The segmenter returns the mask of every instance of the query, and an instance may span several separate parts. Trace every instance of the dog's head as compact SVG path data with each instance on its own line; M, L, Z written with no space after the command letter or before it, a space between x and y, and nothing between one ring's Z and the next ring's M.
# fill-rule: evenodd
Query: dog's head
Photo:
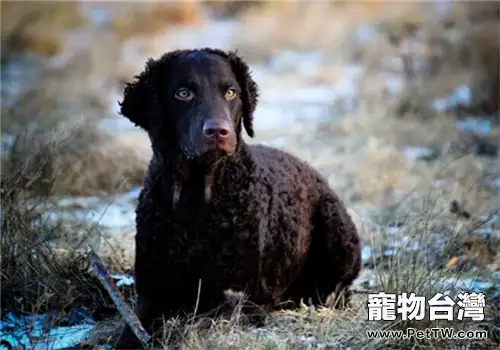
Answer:
M229 156L237 151L243 126L250 137L254 136L253 123L253 114L257 103L258 87L251 77L248 65L234 52L226 52L216 49L205 48L193 50L179 50L167 53L157 60L149 59L144 70L134 81L126 85L123 100L120 104L121 114L148 132L154 149L164 156L174 155L181 156L187 160L214 161L221 157Z

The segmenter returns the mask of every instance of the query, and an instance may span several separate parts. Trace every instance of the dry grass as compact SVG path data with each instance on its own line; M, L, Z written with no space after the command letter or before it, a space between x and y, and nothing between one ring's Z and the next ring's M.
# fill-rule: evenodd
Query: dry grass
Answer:
M4 316L8 311L19 317L43 314L42 332L47 332L54 327L73 325L84 315L98 321L108 317L114 306L106 291L91 272L89 262L84 252L88 244L98 251L104 237L94 223L76 219L72 220L55 219L46 217L46 212L60 212L60 204L54 195L60 179L65 178L64 172L54 166L54 158L59 157L62 149L73 143L74 134L55 130L54 136L36 139L41 143L34 144L30 138L31 151L11 161L15 165L9 173L2 167L1 192L1 236L0 240L1 272L1 311ZM114 272L123 272L130 264L125 265L117 247L106 255L104 260ZM10 333L8 327L5 323L2 332ZM19 154L13 152L9 154L11 158ZM36 338L30 339L34 343L40 340ZM29 135L39 137L39 133ZM14 329L17 333L22 330Z
M34 314L50 311L59 311L66 312L75 306L82 304L94 309L109 302L88 272L84 258L74 250L62 255L54 245L59 240L72 240L80 232L89 240L97 233L89 231L88 223L69 223L43 219L42 213L53 209L57 204L50 201L51 190L54 180L47 172L47 165L50 161L50 154L41 149L33 153L22 162L17 164L15 173L6 174L2 172L1 195L1 272L1 294L3 311L11 311L23 314ZM55 142L50 145L45 145L46 148L54 146Z
M2 27L2 62L7 62L13 54L27 52L39 54L43 56L50 57L60 53L63 48L61 35L68 29L80 28L91 23L82 10L82 6L93 6L88 4L81 4L77 2L62 2L50 1L46 2L32 1L1 1ZM150 36L166 29L171 24L191 24L199 22L202 17L201 3L197 2L170 2L164 3L150 2L142 4L134 3L116 5L116 3L102 4L97 5L108 9L110 17L110 26L105 30L113 34L119 42L139 36Z
M2 2L2 36L2 62L10 62L8 53L46 53L50 56L57 54L60 58L55 66L40 65L38 70L39 78L27 86L12 104L2 103L2 137L16 139L14 154L3 154L1 161L4 174L10 175L16 172L17 162L29 158L33 149L51 142L50 138L55 137L54 129L61 131L70 142L62 142L53 151L44 169L49 177L56 176L51 188L54 195L79 195L102 194L123 190L142 183L150 153L149 142L144 135L136 134L113 136L99 130L98 125L103 117L115 115L118 101L113 101L115 106L110 105L110 91L121 89L117 84L130 67L116 64L122 53L121 41L137 36L150 36L173 23L191 23L197 20L200 11L198 3L172 3L167 4L151 3L139 5L133 4L118 8L116 4L105 4L112 15L108 29L89 28L86 32L93 39L90 47L80 47L78 43L65 41L63 46L60 40L65 30L85 25L81 4L58 3L20 2ZM25 36L42 47L46 41L57 42L53 50L41 49L25 42Z
M12 151L2 159L2 175L15 178L21 166L33 156L33 150L37 148L44 158L44 163L40 178L29 187L36 193L45 193L45 184L50 184L51 195L87 195L106 194L128 190L132 187L142 184L150 154L150 149L138 147L142 144L147 146L148 142L140 134L115 136L106 134L96 129L95 121L63 121L57 124L55 131L44 125L40 127L32 126L14 136Z
M1 1L2 62L7 61L10 55L21 52L32 52L46 56L52 56L58 53L62 46L60 35L62 30L70 29L83 26L85 21L78 9L78 4L74 2L45 2L41 3L36 1Z
M406 82L399 108L398 114L420 115L428 117L436 114L426 108L421 105L430 105L430 101L437 97L446 97L459 83L471 87L471 106L458 106L467 113L499 115L500 47L500 27L497 22L500 17L498 2L483 2L478 8L474 8L470 2L453 2L446 16L438 14L429 4L415 3L404 11L388 11L383 17L378 19L380 30L371 42L355 49L354 53L356 58L365 63L368 76L378 71L391 71L400 73ZM476 14L489 11L489 16L480 17ZM400 10L400 6L393 6Z
M362 297L356 297L352 309L341 312L337 312L323 308L316 310L305 308L294 312L278 313L272 316L266 326L259 331L251 331L222 322L216 322L210 331L199 331L193 330L189 332L183 344L172 348L187 349L308 349L314 348L335 349L439 349L461 346L465 349L494 348L494 344L483 343L448 341L435 341L431 344L424 342L405 342L393 340L373 340L368 337L366 331L379 329L384 330L406 329L401 324L397 325L378 322L367 321L366 299ZM418 329L429 327L443 326L443 324L427 324L421 323L413 326ZM406 323L407 327L412 325Z
M492 308L492 300L488 299L487 320L483 322L451 321L431 321L427 318L421 321L404 321L400 319L392 322L368 321L367 295L363 293L355 294L351 307L344 310L335 310L326 307L312 308L304 304L297 310L278 311L270 314L264 326L260 328L249 328L237 322L239 314L233 314L232 320L212 320L209 328L202 327L196 322L181 323L177 320L169 320L164 327L165 348L174 349L305 349L314 348L337 349L436 349L454 348L458 347L466 349L495 349L495 343L491 340L462 341L445 339L410 340L404 341L392 339L370 339L366 331L381 330L405 330L410 327L422 330L439 327L453 327L457 330L488 330L490 339L493 334L491 317L498 317L498 310ZM439 204L442 200L439 193L429 193L427 198L407 198L408 203L401 203L396 212L390 213L372 232L372 246L375 251L386 249L395 240L407 238L411 245L416 244L420 248L412 252L402 245L393 255L376 261L372 272L377 285L371 292L383 291L390 293L413 292L421 296L431 297L437 292L445 292L437 282L440 278L457 279L457 286L462 275L447 271L444 267L449 258L460 250L460 240L472 230L475 225L468 225L455 217L443 212ZM388 220L396 217L405 222L405 228L394 235L384 231ZM436 241L439 237L434 233L438 226L441 231L447 229L444 246ZM112 340L117 324L108 327L107 339ZM426 208L418 212L418 207ZM167 341L175 338L175 343Z
M312 50L322 50L339 53L338 49L349 45L346 39L355 26L376 15L383 8L383 2L355 2L349 3L329 1L321 2L282 2L268 1L257 7L251 8L240 15L243 25L241 35L236 38L239 50L248 58L255 60L269 57L283 49ZM246 35L250 30L254 35Z
M494 281L492 274L498 261L497 251L500 245L497 239L489 241L480 235L483 223L479 217L498 213L498 191L486 187L483 180L487 176L500 177L500 169L487 170L496 164L494 160L454 152L430 162L403 162L404 157L398 145L404 144L411 129L413 135L412 144L418 146L439 144L445 141L438 126L447 131L450 139L457 136L451 129L448 119L416 123L414 117L404 121L381 111L373 119L362 113L352 116L344 125L346 139L337 139L335 143L345 147L345 155L337 154L329 145L331 141L326 134L314 135L317 141L313 158L305 149L304 144L311 140L298 140L290 150L308 160L316 167L330 163L323 171L337 180L335 185L350 204L370 202L370 198L383 195L389 185L395 194L388 200L373 201L377 210L369 217L361 215L361 219L374 223L365 225L364 242L369 243L377 257L363 273L372 282L364 288L373 291L384 291L390 293L412 292L429 298L437 292L445 292L438 282L442 277L460 284L461 277L480 278L487 281ZM199 323L169 320L164 329L164 339L175 339L174 344L168 343L169 349L299 349L314 348L343 349L348 346L353 349L439 349L459 347L466 349L495 349L492 317L500 317L499 311L494 308L494 300L488 298L485 322L447 321L401 321L387 322L367 321L367 294L358 293L349 309L336 311L325 307L315 309L304 305L298 310L279 311L269 315L265 325L259 329L250 329L238 322L237 314L230 320L213 320L209 328L200 327ZM489 331L490 340L464 341L440 339L414 340L369 339L366 330L405 330L410 327L421 329L440 327L453 327L457 330L484 329ZM468 274L447 269L447 264L452 257L468 254L477 258L479 267ZM471 215L473 219L464 219L448 211L452 200L457 200ZM115 339L118 326L116 322L108 326L106 334L95 337L94 342L111 341ZM474 242L469 253L465 252L463 245L472 238ZM396 233L387 228L396 222L403 225ZM377 255L385 249L394 249L393 255ZM435 186L434 181L438 179L453 186ZM369 135L380 143L365 143ZM394 243L399 241L403 243L395 247ZM415 251L408 248L416 245Z
M476 113L500 115L499 96L500 27L498 23L500 12L498 2L451 2L445 16L440 14L437 6L428 2L413 2L355 1L349 2L334 1L330 2L270 2L245 12L241 17L244 24L241 34L235 39L241 51L252 60L264 60L284 49L313 51L318 50L335 59L341 58L346 62L360 62L366 67L368 77L390 72L400 74L406 83L399 105L399 114L429 116L433 114L428 107L432 98L447 96L458 84L469 85L472 91L472 105L470 109ZM357 38L355 31L361 25L366 26L369 37L367 41ZM249 30L256 35L245 35Z
M482 329L491 330L493 320L489 318L486 322L431 321L427 318L422 321L404 321L384 322L368 321L367 296L362 293L356 295L350 308L343 310L324 308L315 309L304 305L299 310L277 312L270 315L265 325L261 329L252 331L244 327L223 321L216 321L209 330L198 329L190 325L185 327L183 342L177 344L180 349L254 349L298 349L315 348L342 349L348 346L352 349L437 349L456 347L475 349L487 349L496 347L492 340L464 341L437 339L419 340L369 339L366 330L405 330L410 327L422 330L437 327L453 327L457 330ZM463 275L446 270L446 264L452 256L460 255L464 240L482 227L477 221L467 221L448 213L449 199L454 197L453 191L429 188L408 195L383 211L376 226L372 226L365 240L370 243L374 252L380 252L393 246L394 241L408 240L408 244L401 244L392 255L374 261L372 272L376 287L372 291L384 291L388 293L412 292L429 298L437 292L445 292L438 282L440 278L456 279L458 284ZM459 191L470 194L466 206L472 209L473 215L490 214L496 210L492 199L496 196L491 192L489 205L474 195L477 191L462 184ZM405 225L396 233L387 232L387 223L401 222ZM487 311L488 317L499 317L498 310L490 307ZM495 258L489 255L484 264L490 263ZM419 247L414 251L408 249L408 245ZM168 325L165 332L171 332L172 326ZM486 279L492 279L491 275L486 274ZM494 304L489 298L489 306Z
M269 2L242 14L248 30L241 48L251 58L267 57L282 48L324 50L331 53L346 48L346 58L360 58L372 70L362 83L372 89L361 96L361 107L340 125L324 127L321 133L289 140L288 149L322 171L351 208L366 206L370 215L358 214L364 221L363 239L376 253L392 247L394 242L405 240L410 243L396 247L393 255L378 257L363 272L379 290L398 293L404 291L429 296L442 289L434 282L442 277L461 278L464 274L446 269L450 258L466 254L477 258L479 267L469 274L492 280L491 273L499 263L498 242L486 240L470 232L482 230L479 215L488 215L498 209L498 190L485 186L484 177L500 177L494 160L464 154L459 146L464 138L452 127L453 119L438 115L423 122L412 108L405 112L411 118L397 119L400 102L386 99L380 92L380 73L394 57L400 60L396 66L403 73L400 44L409 27L423 27L427 33L414 67L439 67L436 77L421 75L408 92L423 107L431 96L442 94L460 82L477 81L477 101L493 100L495 88L495 53L498 47L495 4L455 3L450 20L436 19L419 3L397 4L382 2L347 2L299 4ZM70 309L83 303L95 311L111 306L109 298L87 270L85 257L70 250L62 254L53 242L70 241L74 250L100 233L88 223L48 222L40 219L41 212L58 209L52 198L56 194L101 194L123 189L142 182L150 150L137 148L137 144L148 145L144 138L136 134L114 137L101 133L95 127L106 106L97 96L108 88L107 82L89 74L99 56L82 67L66 84L46 80L43 86L30 91L10 111L2 111L2 132L18 137L13 151L2 161L2 310L30 313ZM445 326L466 329L481 325L462 322L367 322L366 294L355 294L352 306L344 311L304 306L297 310L272 313L261 330L250 330L238 322L238 312L231 321L215 320L208 330L194 322L166 324L164 338L181 335L177 347L183 349L298 349L313 348L342 349L440 349L447 348L494 349L493 342L463 342L434 339L422 341L374 340L367 337L366 330L419 328ZM145 35L165 28L163 20L184 22L197 21L197 5L150 5L133 21L122 19L113 22L114 31L124 40L135 35ZM350 40L353 28L361 22L381 21L383 29L367 47L353 46ZM120 324L116 316L97 323L91 343L113 342ZM404 154L404 145L447 149L434 161L410 161ZM105 252L112 270L129 268L132 260L116 247L122 236L117 236ZM450 22L460 35L450 51L443 50L443 35L447 39ZM457 200L474 219L459 218L448 210L451 200ZM177 15L164 14L169 6L179 7ZM387 227L395 222L404 224L396 233ZM500 317L490 302L487 316ZM82 111L84 123L77 123L73 117ZM464 244L473 237L471 251L464 251ZM481 326L490 330L493 321L489 319ZM110 66L99 65L100 76ZM409 245L418 245L417 251L407 250ZM69 71L58 71L59 79ZM88 94L89 86L99 93ZM474 30L464 31L469 24Z
M347 148L343 158L324 145L316 147L318 153L325 153L311 160L315 167L329 159L334 166L326 170L331 176L361 180L351 190L365 197L357 200L366 202L371 196L384 192L389 184L397 194L392 201L376 203L381 209L373 219L377 225L370 225L364 239L377 252L392 246L395 241L406 239L420 248L409 252L406 245L400 246L393 255L375 260L370 272L378 290L398 293L404 291L430 296L438 291L443 292L435 282L441 277L460 278L462 274L446 271L446 264L450 258L461 254L464 240L481 227L476 220L463 220L448 212L449 201L456 199L475 217L494 211L498 193L485 189L481 183L487 168L494 163L471 155L459 158L452 154L434 162L398 163L393 159L402 159L398 147L409 131L413 130L413 145L431 145L444 140L437 130L433 136L426 131L446 122L442 121L415 124L413 118L402 120L380 112L380 118L369 119L361 112L344 124L346 139L336 140ZM494 348L494 344L488 341L466 342L439 339L403 342L389 339L377 340L369 339L365 331L381 329L404 330L409 327L420 329L451 326L459 329L492 328L489 320L480 324L455 321L450 323L425 320L420 322L383 322L367 321L366 294L357 294L351 307L345 310L315 309L305 306L298 310L277 312L270 315L264 327L258 330L250 330L237 322L237 313L232 321L214 320L210 329L202 328L195 322L182 323L171 321L165 326L165 337L180 336L181 341L168 348L193 349L302 349L320 347L331 349L342 349L349 345L351 349L439 349L459 346L472 349ZM16 293L22 293L40 310L55 306L54 299L73 306L78 302L97 303L102 292L83 272L61 262L49 246L25 241L38 236L30 233L53 232L40 225L23 231L15 230L2 232L22 232L26 234L3 236L18 240L22 237L21 243L2 242L2 247L32 246L38 257L42 256L48 263L42 264L26 251L15 258L31 268L22 274L15 272L12 261L3 269L2 286L24 286ZM113 342L120 323L114 318L99 322L91 343ZM62 278L87 286L83 294L65 296L60 287ZM495 262L496 257L486 256L488 252L477 243L474 254L485 258L481 266ZM397 221L405 224L396 234L387 231L387 225ZM452 187L433 187L431 182L437 178L452 183ZM31 224L10 214L10 225L21 221L28 228ZM354 168L349 167L358 156L366 160ZM367 145L361 141L370 135L378 142ZM488 316L497 316L499 311L487 309ZM318 145L326 141L326 134L317 138ZM340 188L352 202L355 197L347 195L349 190ZM397 182L396 178L414 180ZM47 294L53 297L46 302ZM383 172L393 180L388 181ZM12 305L10 300L2 305ZM16 178L32 177L15 175ZM3 188L17 188L11 185ZM13 295L11 290L5 296ZM351 131L356 130L357 138ZM418 137L427 134L425 139ZM9 207L2 203L2 208Z
M187 2L155 3L154 2L144 5L129 5L127 9L123 15L115 16L111 23L111 30L116 34L118 41L143 36L150 36L158 33L166 29L169 25L176 24L185 24L187 25L199 23L203 18L202 14L201 3L197 2ZM118 6L114 4L110 6Z
M100 123L104 117L110 115L108 98L114 76L104 73L109 70L109 65L103 60L92 61L92 51L78 55L62 68L41 70L39 82L23 91L11 105L2 106L2 137L14 140L12 147L2 154L2 173L11 177L17 170L19 162L23 163L32 156L34 149L44 150L47 160L44 171L49 178L55 178L51 188L53 195L80 195L103 194L127 189L142 183L150 154L149 143L146 136L139 133L117 135L103 130ZM108 45L110 58L113 52Z

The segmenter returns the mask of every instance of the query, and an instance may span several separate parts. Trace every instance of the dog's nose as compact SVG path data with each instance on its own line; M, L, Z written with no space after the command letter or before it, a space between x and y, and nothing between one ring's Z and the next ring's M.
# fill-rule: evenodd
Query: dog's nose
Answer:
M203 134L208 137L220 139L224 139L228 138L231 132L229 122L223 120L221 121L208 120L203 126Z

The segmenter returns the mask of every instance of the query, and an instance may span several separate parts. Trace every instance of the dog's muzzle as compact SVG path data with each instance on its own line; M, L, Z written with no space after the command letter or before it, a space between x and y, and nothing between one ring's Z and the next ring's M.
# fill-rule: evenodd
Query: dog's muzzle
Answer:
M229 121L223 120L208 120L203 126L201 141L201 154L204 154L208 152L221 152L228 155L232 154L235 149L235 139L234 130Z

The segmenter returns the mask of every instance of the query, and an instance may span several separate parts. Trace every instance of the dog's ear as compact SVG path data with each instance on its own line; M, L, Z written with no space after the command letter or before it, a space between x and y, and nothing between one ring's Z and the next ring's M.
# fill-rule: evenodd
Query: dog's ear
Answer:
M142 127L143 129L148 130L152 119L157 114L162 112L159 104L162 87L161 81L166 79L170 69L172 62L188 52L188 50L175 50L170 52L166 53L157 60L150 58L146 63L144 71L134 77L134 81L126 84L124 91L124 99L119 104L121 108L120 113L138 126Z
M250 137L254 137L253 121L253 117L258 101L259 93L258 86L251 76L249 67L242 57L240 57L237 51L230 51L226 52L218 49L212 49L206 48L205 51L210 53L219 55L228 60L242 90L241 99L243 104L242 113L243 124L247 133Z
M123 102L119 102L120 108L120 114L127 118L137 126L147 130L152 113L156 107L155 99L156 100L155 90L154 75L155 66L159 65L157 60L149 59L146 63L146 67L144 71L134 77L134 81L125 83Z
M254 114L258 101L259 93L258 86L251 76L249 67L245 61L239 56L237 52L228 52L227 55L238 82L242 89L241 99L243 104L242 110L243 124L247 133L250 137L254 137L253 120Z

